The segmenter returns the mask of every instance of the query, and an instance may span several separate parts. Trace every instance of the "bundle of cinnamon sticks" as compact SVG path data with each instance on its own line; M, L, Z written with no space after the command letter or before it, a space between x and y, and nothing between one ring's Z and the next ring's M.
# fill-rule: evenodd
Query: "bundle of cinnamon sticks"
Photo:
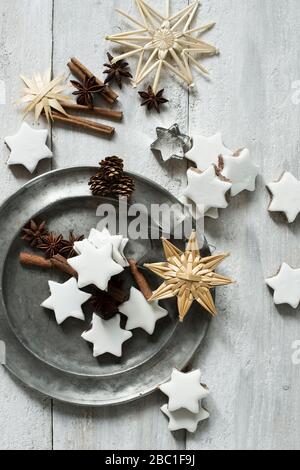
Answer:
M114 135L115 131L114 127L102 124L94 121L69 114L67 115L55 111L51 113L55 121L76 126L89 131L93 131L99 133L104 136L110 137ZM70 101L66 101L61 103L64 109L74 111L85 112L113 120L120 121L123 119L123 112L107 108L92 106L94 107L83 106ZM76 78L83 82L88 78L94 77L91 71L86 68L78 59L72 58L68 64L69 69ZM108 86L106 86L101 96L111 105L115 103L118 97L118 95ZM104 87L104 83L96 77L97 84Z

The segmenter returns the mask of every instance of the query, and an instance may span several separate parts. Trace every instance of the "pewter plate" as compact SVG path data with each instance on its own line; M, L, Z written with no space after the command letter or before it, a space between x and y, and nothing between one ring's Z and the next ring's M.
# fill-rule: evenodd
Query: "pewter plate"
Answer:
M24 243L20 241L21 228L32 218L37 217L47 221L49 229L67 235L69 229L87 236L91 228L98 225L97 207L109 201L91 196L87 183L96 170L92 167L76 167L47 173L31 181L3 204L0 210L0 247L0 338L6 345L6 366L8 370L33 389L58 400L84 406L104 406L128 402L151 393L162 383L168 380L173 368L183 369L189 362L205 335L209 319L208 315L196 304L184 323L178 324L176 302L172 300L164 303L170 315L159 322L154 335L150 336L140 330L135 330L132 339L124 344L123 356L120 360L108 354L97 359L93 358L90 345L81 338L82 332L89 328L92 312L86 309L86 323L70 318L61 327L56 324L53 312L44 309L39 306L49 296L48 279L61 282L68 278L61 273L25 268L19 264L19 252L24 249ZM131 175L135 178L136 188L133 202L141 203L148 207L153 203L170 205L178 202L173 196L156 184L138 175ZM157 240L130 240L126 255L137 259L140 263L161 261L163 257L161 242ZM146 273L153 288L159 287L160 281L150 273ZM132 283L130 272L125 272L124 284L128 289ZM184 246L185 240L180 245Z

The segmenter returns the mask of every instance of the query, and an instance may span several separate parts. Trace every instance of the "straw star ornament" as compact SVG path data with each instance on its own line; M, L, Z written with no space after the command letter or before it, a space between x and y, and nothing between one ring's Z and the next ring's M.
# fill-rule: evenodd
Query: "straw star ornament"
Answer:
M164 15L142 0L134 0L140 15L139 20L117 8L119 13L140 29L133 29L129 31L106 37L106 39L120 45L127 47L130 51L112 59L114 63L132 56L138 56L138 63L133 83L135 87L145 80L155 70L155 76L152 90L157 93L160 79L163 68L167 69L189 85L194 86L191 64L202 74L207 75L208 71L198 62L195 56L212 56L217 54L218 50L198 37L213 27L216 23L210 23L201 27L190 27L201 3L197 0L174 15L170 11L170 0L166 0L166 6Z
M38 73L34 75L32 79L22 76L20 77L27 87L23 89L23 97L18 102L18 104L25 104L24 115L26 116L29 112L34 111L35 115L35 120L37 121L42 113L44 112L48 122L53 119L51 108L67 116L66 112L61 105L60 102L64 102L70 100L70 97L62 94L68 87L65 81L65 76L58 76L51 80L51 70L49 69L43 76Z
M217 286L222 286L232 284L232 280L214 272L217 266L221 264L229 255L228 253L202 258L200 252L195 231L193 231L185 252L181 251L166 239L162 239L165 255L167 261L162 263L146 264L145 266L160 277L164 279L164 283L155 291L149 301L160 300L177 297L178 301L179 317L181 322L183 321L195 300L214 317L218 314L210 291Z

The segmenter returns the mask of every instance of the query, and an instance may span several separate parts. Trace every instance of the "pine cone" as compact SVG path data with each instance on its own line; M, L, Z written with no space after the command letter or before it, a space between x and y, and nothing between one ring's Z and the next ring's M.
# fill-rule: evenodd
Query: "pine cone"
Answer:
M124 197L129 198L132 194L135 188L134 182L132 178L124 175L124 167L123 160L118 157L115 156L107 158L100 163L100 171L90 179L89 185L94 196L113 197L113 198Z
M132 178L127 176L123 176L118 182L112 185L111 189L113 193L119 196L129 198L135 190L135 186L134 182Z
M100 196L107 197L111 196L112 192L111 187L111 183L104 180L101 174L98 173L95 177L92 178L89 184L92 192L94 196Z
M102 174L102 178L109 181L117 180L123 176L124 168L123 160L116 156L111 156L113 157L108 157L100 163L100 173Z

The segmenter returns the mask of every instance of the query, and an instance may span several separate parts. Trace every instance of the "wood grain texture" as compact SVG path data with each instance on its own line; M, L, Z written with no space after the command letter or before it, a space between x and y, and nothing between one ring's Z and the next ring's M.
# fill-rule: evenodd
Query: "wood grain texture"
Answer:
M221 272L237 280L238 285L218 289L217 304L220 314L212 323L206 339L193 364L203 370L203 381L207 383L212 392L206 404L212 418L200 426L195 435L169 434L167 421L158 409L166 400L159 393L130 405L100 410L76 408L55 402L53 408L53 437L51 433L51 413L50 400L44 399L15 382L4 370L0 368L0 448L50 448L52 438L55 449L185 449L274 449L299 449L300 435L299 415L300 411L300 368L291 364L292 343L300 337L299 312L286 307L276 308L263 279L275 273L283 261L300 267L300 253L299 249L300 221L288 226L277 217L270 217L267 211L269 200L264 184L279 177L283 170L290 170L300 179L298 160L300 152L300 108L292 103L292 83L300 78L298 46L300 42L300 4L298 0L203 0L200 18L203 22L216 20L217 26L204 37L221 49L221 55L203 62L211 71L211 80L197 77L195 90L189 95L177 81L165 80L167 96L172 100L167 112L145 118L145 110L139 107L136 91L127 86L120 94L119 106L125 113L124 123L116 123L117 134L111 141L56 125L53 132L54 168L96 163L105 156L116 154L124 157L127 168L152 178L179 196L185 185L185 163L162 164L149 152L149 145L154 140L156 125L169 126L177 122L192 135L198 132L209 135L219 130L223 132L225 144L234 149L247 145L261 169L257 192L242 194L233 199L228 209L222 211L219 221L206 221L206 236L219 252L230 250L233 256L222 266ZM12 171L4 165L9 154L2 141L5 136L17 130L21 117L12 104L20 91L19 74L34 73L33 65L42 70L51 64L53 35L53 63L55 73L64 72L69 58L74 55L97 74L101 74L106 49L113 50L102 38L108 33L118 33L121 23L113 8L121 5L123 10L134 13L133 0L19 0L0 0L0 77L7 85L7 105L0 105L0 133L2 156L0 163L1 200L14 192L30 176L19 168ZM185 6L189 0L172 0L173 9ZM39 165L39 171L45 171L50 165L46 162ZM154 0L153 5L160 7L164 0Z
M0 5L0 79L5 85L6 93L6 104L0 104L0 142L1 152L0 169L1 193L0 198L1 202L32 177L25 169L19 167L7 168L6 163L9 153L4 143L4 137L16 133L22 121L22 116L14 104L20 93L21 85L19 78L20 73L29 74L34 73L33 64L43 70L51 66L52 42L52 0L16 0L12 2L8 0L1 0ZM51 401L38 395L19 384L1 366L0 376L0 449L50 449L52 444L51 413ZM40 164L36 173L46 171L49 166L49 161Z
M247 1L223 0L221 9L219 0L204 2L203 12L206 16L217 21L217 41L221 51L220 57L212 59L213 79L211 83L198 82L201 96L191 97L190 120L190 133L201 132L208 135L222 129L226 145L235 149L246 145L250 148L253 158L262 168L256 193L244 193L234 199L217 222L207 222L206 231L208 239L221 252L225 249L232 252L231 259L223 265L222 271L238 281L236 286L219 290L217 296L220 316L212 325L194 366L202 366L205 381L209 384L212 394L208 402L211 418L195 435L188 437L188 449L299 449L300 430L298 418L300 403L298 391L300 371L291 361L292 342L300 336L299 312L287 307L275 308L271 293L264 284L264 279L276 273L281 263L286 261L295 266L300 266L299 238L300 222L289 226L276 217L271 218L267 211L269 199L264 184L278 178L286 168L299 177L299 108L291 102L291 86L300 73L296 50L299 39L300 3L294 0L283 3L279 0ZM199 115L204 116L199 123Z

